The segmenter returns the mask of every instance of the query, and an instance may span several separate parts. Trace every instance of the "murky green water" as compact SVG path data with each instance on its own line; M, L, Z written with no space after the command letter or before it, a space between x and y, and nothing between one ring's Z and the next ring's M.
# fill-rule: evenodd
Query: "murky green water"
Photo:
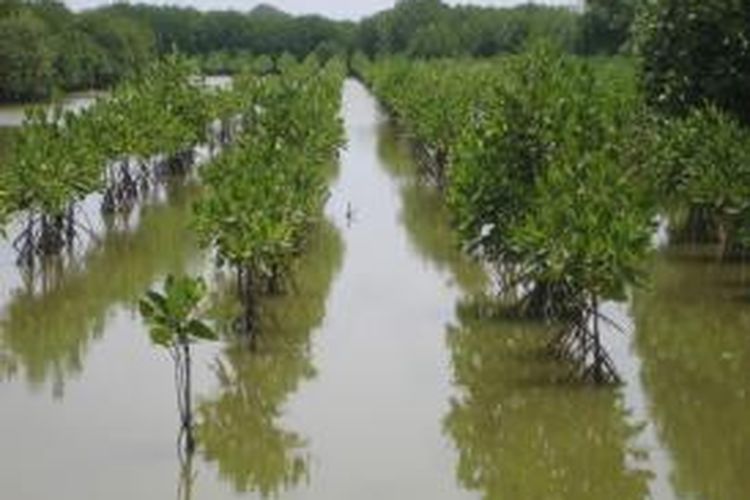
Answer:
M266 300L262 309L263 334L254 352L228 335L220 342L196 346L194 371L200 444L192 463L181 467L176 450L177 419L170 358L152 347L134 306L139 296L170 272L202 270L214 284L217 309L232 308L223 295L225 277L211 270L186 226L197 186L174 186L156 195L127 223L93 222L102 239L69 264L33 277L20 276L6 243L0 247L0 498L17 500L60 499L270 498L309 499L465 499L746 498L750 486L742 470L750 455L748 383L750 355L745 269L683 254L665 254L654 260L654 286L635 295L632 306L611 306L637 334L617 340L615 357L628 383L622 390L594 389L569 382L564 368L544 355L549 333L541 325L504 320L481 293L489 283L481 268L461 257L438 194L420 182L408 146L362 86L348 81L343 97L348 142L327 210L327 220L315 231L309 252L298 263L289 295Z
M679 498L721 499L740 499L750 497L750 477L747 473L750 453L750 268L737 264L718 264L706 249L674 249L659 256L653 264L651 289L635 296L636 350L643 362L641 376L650 401L652 419L673 459L672 483Z

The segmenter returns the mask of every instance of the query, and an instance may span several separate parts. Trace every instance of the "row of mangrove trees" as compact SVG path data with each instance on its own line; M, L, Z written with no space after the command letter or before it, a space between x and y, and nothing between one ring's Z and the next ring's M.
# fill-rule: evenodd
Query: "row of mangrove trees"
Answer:
M446 60L415 62L404 59L356 60L355 69L411 134L428 173L442 190L466 249L491 264L509 309L518 314L544 318L562 326L552 346L556 353L576 359L584 377L599 381L618 379L614 367L601 343L600 325L613 323L601 314L602 301L625 299L630 288L644 283L644 268L657 225L666 220L673 236L718 243L720 258L734 258L746 254L750 224L750 135L733 116L707 103L682 116L666 117L652 110L641 96L633 66L625 60L582 60L544 44L537 44L521 54L496 61Z

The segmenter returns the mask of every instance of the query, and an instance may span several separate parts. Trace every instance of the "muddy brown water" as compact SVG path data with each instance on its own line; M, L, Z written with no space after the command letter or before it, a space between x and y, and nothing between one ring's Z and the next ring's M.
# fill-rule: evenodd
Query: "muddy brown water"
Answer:
M348 142L325 214L294 274L294 285L286 296L265 300L261 318L263 333L255 352L231 337L195 347L194 372L200 446L189 468L181 466L176 453L177 416L170 358L152 346L135 307L139 296L171 272L201 272L220 289L221 277L212 270L188 228L191 204L200 191L192 182L159 190L127 221L96 221L100 240L66 264L29 278L19 273L7 242L0 246L0 496L9 500L83 499L248 498L322 499L457 499L746 498L750 483L744 467L750 457L749 343L748 278L742 265L718 265L699 250L668 249L654 257L651 287L634 294L629 304L608 304L607 309L631 334L610 333L608 343L627 384L621 389L594 389L565 382L565 368L543 354L550 333L539 324L512 322L497 316L482 293L488 283L483 269L460 255L439 195L420 180L407 143L363 86L350 80L344 88L343 109Z

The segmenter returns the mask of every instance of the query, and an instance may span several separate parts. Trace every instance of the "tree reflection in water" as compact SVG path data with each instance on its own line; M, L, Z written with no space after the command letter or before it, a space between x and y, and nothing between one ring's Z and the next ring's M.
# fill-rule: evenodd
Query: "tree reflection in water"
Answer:
M746 472L750 456L750 366L750 309L748 305L750 285L750 269L743 263L715 262L715 249L674 247L656 256L650 273L652 286L635 294L633 311L636 327L636 349L643 363L641 377L649 400L650 411L661 439L669 450L675 467L671 479L678 496L689 498L746 499L750 490L750 476Z
M202 402L198 407L199 421L197 432L203 454L208 461L216 462L221 476L231 482L238 492L257 492L265 498L277 495L307 478L308 464L304 438L284 428L281 419L285 402L298 388L300 383L315 376L311 355L311 333L323 323L327 298L334 278L341 265L344 251L343 242L336 228L325 221L312 237L294 272L293 284L287 294L263 299L259 315L259 332L251 350L246 343L236 340L227 347L216 368L220 386L218 398Z
M385 121L380 124L378 131L378 153L388 174L399 183L402 206L400 220L406 231L415 250L439 271L444 272L464 291L478 291L487 286L488 280L481 266L464 255L458 238L450 224L449 213L442 195L420 171L412 156L412 148L394 123L390 121Z
M638 429L629 424L618 393L609 388L595 388L571 381L565 368L545 351L551 333L539 324L505 320L488 299L474 298L458 305L458 325L449 329L448 342L452 355L455 381L461 393L451 403L451 409L444 421L444 429L453 439L459 451L458 477L464 487L482 492L485 499L519 498L570 499L640 499L646 497L649 473L638 468L638 452L629 445Z
M166 201L145 204L140 210L140 221L131 231L111 231L79 261L72 262L65 268L48 267L40 291L33 288L14 291L0 318L0 377L23 374L32 387L38 387L50 382L55 397L63 397L66 380L82 371L87 353L92 343L103 335L110 314L118 305L134 309L143 291L166 273L181 273L198 253L186 220L195 192L195 185L184 186L177 182L165 188Z

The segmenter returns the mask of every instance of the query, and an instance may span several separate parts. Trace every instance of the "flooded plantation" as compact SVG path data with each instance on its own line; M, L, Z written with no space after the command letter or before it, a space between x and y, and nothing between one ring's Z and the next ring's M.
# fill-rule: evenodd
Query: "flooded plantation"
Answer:
M750 452L750 366L748 291L750 274L743 265L717 262L706 248L665 247L649 263L650 284L621 303L604 305L625 331L606 330L611 355L624 381L621 387L597 387L574 378L567 363L548 355L553 329L540 322L508 318L491 297L492 280L485 269L462 252L440 192L420 173L409 138L360 82L346 80L341 112L347 137L323 220L316 225L303 255L293 265L286 293L260 299L256 336L252 346L232 331L230 318L241 308L229 290L231 278L209 266L213 256L200 248L190 224L193 205L203 189L195 178L176 180L156 189L127 217L100 214L96 203L83 203L95 235L84 248L30 270L16 266L11 229L0 250L0 497L16 500L104 498L109 499L182 499L277 498L325 500L372 499L535 499L746 498L750 482L743 469ZM138 298L170 273L199 272L209 281L211 316L220 331L220 340L193 346L197 450L188 462L178 460L174 385L170 357L152 347L138 311Z

